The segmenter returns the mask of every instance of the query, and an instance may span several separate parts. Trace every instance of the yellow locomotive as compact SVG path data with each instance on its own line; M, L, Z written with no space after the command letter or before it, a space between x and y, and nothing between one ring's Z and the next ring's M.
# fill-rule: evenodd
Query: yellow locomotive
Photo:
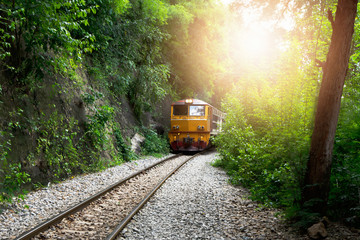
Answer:
M169 139L172 150L177 151L203 151L209 144L210 136L215 135L221 130L221 127L224 120L225 114L209 104L203 101L196 99L185 99L176 102L171 105L171 129L168 134Z

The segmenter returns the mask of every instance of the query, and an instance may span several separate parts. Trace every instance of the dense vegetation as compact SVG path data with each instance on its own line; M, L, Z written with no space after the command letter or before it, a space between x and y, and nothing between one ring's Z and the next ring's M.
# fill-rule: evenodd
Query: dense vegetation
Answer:
M161 124L160 128L167 128L167 121L153 122L157 119L167 118L167 112L163 114L157 105L164 99L192 96L210 100L213 87L212 80L207 77L209 72L215 71L214 66L220 66L214 57L205 55L216 42L217 28L209 28L218 23L215 15L222 15L216 8L217 4L211 1L180 1L118 0L32 1L21 0L0 2L0 74L1 78L0 85L1 130L0 135L0 202L11 201L12 196L31 183L35 187L40 187L48 181L58 181L79 173L97 171L135 158L136 154L130 150L130 139L136 132L146 137L142 149L142 154L168 153L167 138L156 133L154 125ZM212 10L214 18L205 17ZM170 105L169 100L163 104Z
M288 44L286 50L270 61L259 59L251 64L253 76L248 74L234 79L233 90L224 101L223 108L228 115L223 134L216 140L221 157L214 165L225 167L230 175L232 182L243 185L249 188L252 194L252 198L261 202L268 206L284 207L286 216L296 220L299 226L307 226L322 217L316 212L308 211L307 207L301 205L301 193L304 187L304 176L310 148L310 140L312 133L318 93L323 69L319 66L326 58L331 36L331 22L327 19L328 11L335 12L336 6L336 1L321 1L322 4L309 4L305 1L297 6L293 6L296 11L292 13L296 20L295 27L287 34ZM350 63L343 94L340 116L334 148L330 191L327 215L335 219L340 219L355 226L359 227L360 206L359 201L359 128L358 123L360 118L357 100L359 96L358 66L359 22L356 18ZM242 67L244 63L240 62L237 68ZM251 68L244 66L247 70Z
M223 100L222 109L227 115L224 131L216 140L221 157L215 164L227 170L233 183L244 185L250 189L253 198L268 206L285 208L285 216L300 220L300 225L305 225L318 217L316 213L304 211L300 203L301 194L314 123L314 116L322 75L321 62L325 61L331 40L332 24L327 18L328 12L335 13L337 1L297 1L293 4L282 1L235 1L229 9L218 1L180 0L91 0L59 1L41 0L29 1L21 0L0 3L0 189L0 202L7 201L31 181L32 187L41 187L45 180L58 181L79 173L97 171L135 158L136 154L130 150L130 137L138 132L147 138L143 144L143 154L167 153L166 137L158 135L154 126L161 116L158 104L170 105L162 100L195 97L217 105ZM359 203L360 175L359 163L360 113L358 103L360 88L359 71L360 21L356 19L349 69L344 90L334 149L328 215L359 226L360 207ZM246 37L251 36L249 9L256 9L266 26L256 25L255 37L247 41ZM294 26L285 27L280 23L288 21L291 17ZM265 38L272 41L257 41Z

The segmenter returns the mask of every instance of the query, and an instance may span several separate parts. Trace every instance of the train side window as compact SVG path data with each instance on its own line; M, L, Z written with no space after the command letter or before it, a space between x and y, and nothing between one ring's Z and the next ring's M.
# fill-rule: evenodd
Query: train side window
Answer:
M190 106L190 116L205 116L205 106Z
M186 105L174 105L173 108L173 115L187 115L188 113L188 106Z

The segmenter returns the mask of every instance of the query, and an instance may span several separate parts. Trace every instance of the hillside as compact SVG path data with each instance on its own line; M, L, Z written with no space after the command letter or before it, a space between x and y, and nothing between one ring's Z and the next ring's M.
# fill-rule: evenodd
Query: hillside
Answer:
M210 80L203 77L211 65L196 59L186 73L187 77L183 75L181 63L197 57L199 48L208 49L192 43L196 41L209 38L213 33L198 36L194 30L200 26L196 23L206 24L205 14L208 9L214 9L214 3L171 4L158 1L130 1L126 0L114 1L65 1L55 2L49 1L15 1L0 4L0 30L3 35L0 39L0 134L0 186L1 190L0 202L11 201L12 196L22 192L23 186L37 188L51 181L59 181L77 174L96 171L136 158L136 154L152 154L169 152L166 134L169 124L170 105L173 100L188 96L210 99L211 85L199 88L198 82ZM131 139L136 133L144 136L145 140L142 151L135 153L131 150ZM178 29L178 19L183 22ZM194 46L184 51L189 44Z

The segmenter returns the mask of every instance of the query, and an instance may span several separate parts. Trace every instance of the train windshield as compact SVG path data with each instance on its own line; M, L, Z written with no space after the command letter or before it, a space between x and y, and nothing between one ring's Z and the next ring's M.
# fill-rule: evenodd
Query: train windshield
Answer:
M205 116L205 106L190 106L190 116Z
M188 115L188 106L186 105L174 105L173 108L173 115Z

